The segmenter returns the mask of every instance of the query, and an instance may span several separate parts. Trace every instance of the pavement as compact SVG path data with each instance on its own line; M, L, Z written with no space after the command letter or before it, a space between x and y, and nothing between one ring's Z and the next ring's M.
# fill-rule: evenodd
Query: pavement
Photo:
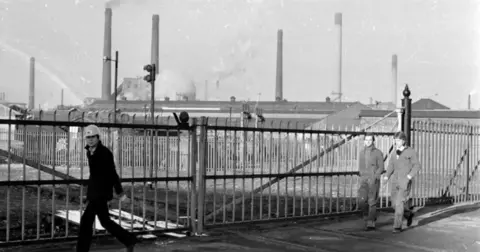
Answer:
M462 204L464 205L430 207L418 209L413 225L399 234L392 234L393 213L379 212L376 231L363 231L363 221L354 216L331 218L320 218L307 220L258 224L249 224L207 230L209 235L176 239L159 238L154 241L144 241L136 247L135 251L140 252L169 251L173 252L196 251L212 252L217 251L227 251L231 252L244 251L263 252L284 251L288 252L303 251L334 252L347 251L380 251L399 252L410 251L414 252L427 251L455 251L476 252L480 251L480 204ZM5 249L2 251L28 252L50 251L55 252L74 251L74 242L43 246L31 246ZM93 243L91 251L102 252L124 251L123 247L118 242L109 239Z

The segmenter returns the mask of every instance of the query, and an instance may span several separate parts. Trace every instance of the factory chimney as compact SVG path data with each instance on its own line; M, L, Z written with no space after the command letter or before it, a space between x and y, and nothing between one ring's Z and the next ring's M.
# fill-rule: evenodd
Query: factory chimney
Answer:
M337 92L333 94L336 94L338 98L338 102L342 102L342 94L343 96L342 89L342 21L342 13L336 13L335 16L334 21L336 29L337 37L338 41L337 42L337 51L338 57L337 68Z
M276 82L275 97L275 101L282 101L283 99L283 31L284 30L280 29L277 32L277 49L276 70Z
M399 103L400 99L398 96L397 91L398 93L398 59L396 54L392 55L392 92L393 90L392 97L392 103L397 107L399 107Z
M61 89L61 107L63 110L64 106L64 89Z
M35 59L36 58L32 57L30 59L30 69L29 88L29 97L28 108L29 110L33 110L34 109L35 95L34 96L35 90Z
M112 8L106 8L105 11L104 37L103 58L102 86L102 97L101 95L102 100L108 100L112 99L111 94L111 64L111 60L112 42Z

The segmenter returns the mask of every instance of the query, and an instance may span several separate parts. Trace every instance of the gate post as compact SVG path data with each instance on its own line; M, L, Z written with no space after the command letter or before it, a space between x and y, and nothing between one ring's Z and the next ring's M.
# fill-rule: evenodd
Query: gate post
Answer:
M200 134L198 146L199 153L198 164L199 164L198 169L198 203L197 207L198 211L197 220L198 220L197 227L197 232L202 235L204 226L205 206L205 194L206 190L205 183L206 168L207 162L207 150L208 146L207 127L207 123L208 121L206 117L201 117L200 125L199 126Z
M411 145L411 121L412 115L411 102L410 95L411 93L409 89L408 84L406 84L405 89L404 87L403 94L404 98L402 100L402 104L404 108L403 124L403 128L402 130L406 135L407 138L406 145L409 146Z
M197 161L198 153L197 130L197 118L192 118L192 128L190 132L190 136L191 140L190 145L190 154L189 158L190 168L190 173L192 177L192 182L190 194L191 195L190 206L190 217L189 215L191 232L194 234L197 233L197 195L198 191L197 184L198 179L197 172Z

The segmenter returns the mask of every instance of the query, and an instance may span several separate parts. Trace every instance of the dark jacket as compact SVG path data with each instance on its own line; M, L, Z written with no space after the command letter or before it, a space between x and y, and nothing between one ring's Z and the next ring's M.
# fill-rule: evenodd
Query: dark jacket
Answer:
M384 170L384 166L383 153L373 145L370 147L366 147L360 151L359 156L359 172L361 177L375 178L379 179L381 175Z
M87 156L89 165L90 175L88 182L87 200L103 200L110 201L113 197L113 187L118 195L124 192L121 185L119 177L116 171L112 152L100 142L99 142L93 154L90 154L88 145L84 148L87 150Z
M389 179L392 175L392 182L397 184L402 188L407 188L409 181L406 175L410 175L412 178L415 177L421 168L421 165L418 159L417 152L416 154L415 150L409 147L406 147L399 156L395 151L391 154L387 170L386 175Z

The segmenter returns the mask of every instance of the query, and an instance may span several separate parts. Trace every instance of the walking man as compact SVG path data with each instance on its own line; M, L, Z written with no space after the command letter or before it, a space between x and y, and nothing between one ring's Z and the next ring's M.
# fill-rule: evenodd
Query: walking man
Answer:
M90 173L87 192L87 207L81 218L80 225L80 230L77 245L77 252L89 252L93 232L92 227L95 219L95 215L97 215L102 226L111 234L127 247L127 252L132 252L136 241L136 237L110 219L109 214L108 203L113 197L113 187L117 194L121 196L120 200L125 201L127 198L124 193L116 170L112 152L106 147L102 143L99 139L100 135L100 131L98 127L94 125L90 125L85 128L85 138L87 143L86 147Z
M411 210L410 201L410 195L412 180L417 174L421 168L421 164L419 162L417 154L414 149L407 146L406 143L406 135L402 132L398 132L394 135L396 150L390 157L390 158L386 174L384 178L386 180L392 178L391 185L391 195L392 203L395 209L393 231L394 233L398 233L402 231L403 218L407 219L407 227L411 225L413 220L414 215Z
M383 153L375 147L375 138L373 134L367 133L364 139L364 147L359 154L359 160L360 186L358 191L359 203L359 208L362 212L362 216L365 221L365 230L375 230L376 212L376 206L378 198L378 193L380 185L380 181L381 175L384 170L384 166Z

